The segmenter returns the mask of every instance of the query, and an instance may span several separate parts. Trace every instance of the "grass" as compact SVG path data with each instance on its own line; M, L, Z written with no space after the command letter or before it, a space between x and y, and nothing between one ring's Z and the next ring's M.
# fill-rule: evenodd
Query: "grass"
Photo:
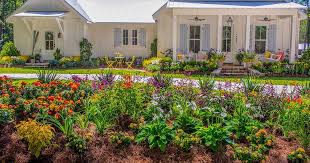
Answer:
M147 76L151 76L155 74L153 73L139 70L117 69L110 69L112 70L104 69L83 69L77 68L79 69L55 69L55 73L62 74L92 74L105 73L112 72L113 74L122 75L128 75ZM299 77L259 77L255 79L255 80L260 83L269 83L279 85L296 85L294 84L300 85L310 81L309 77L305 78ZM18 74L37 73L39 69L40 70L39 68L0 68L0 75L3 74L7 73L11 74L14 73ZM187 76L183 74L166 74L164 75L170 76L174 78L180 78L199 79L205 77L205 75L195 75ZM216 77L214 78L218 81L228 81L239 82L240 78L241 77Z

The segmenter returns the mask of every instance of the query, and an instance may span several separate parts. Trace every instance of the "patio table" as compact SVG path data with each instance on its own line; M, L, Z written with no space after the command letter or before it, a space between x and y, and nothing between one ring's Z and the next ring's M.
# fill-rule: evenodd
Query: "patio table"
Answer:
M116 62L116 67L122 67L122 64L125 57L121 56L117 56L116 58L115 56Z

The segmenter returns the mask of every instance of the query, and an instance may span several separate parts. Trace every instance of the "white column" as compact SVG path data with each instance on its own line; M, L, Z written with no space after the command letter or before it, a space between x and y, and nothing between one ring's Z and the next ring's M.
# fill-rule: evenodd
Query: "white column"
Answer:
M289 61L291 62L289 63L293 63L295 62L296 48L296 43L297 27L297 16L295 15L292 16L291 25L292 25L291 28L291 44L290 48L291 46L290 52L291 52Z
M251 18L248 14L246 17L246 37L245 42L246 40L245 45L245 49L246 51L250 50L250 31L251 33L250 28L251 22L250 18Z
M177 16L174 15L173 17L173 21L171 22L173 22L172 29L172 35L173 51L173 60L176 61L177 59Z
M222 49L222 36L223 28L222 15L218 15L218 26L217 41L217 49L220 53Z

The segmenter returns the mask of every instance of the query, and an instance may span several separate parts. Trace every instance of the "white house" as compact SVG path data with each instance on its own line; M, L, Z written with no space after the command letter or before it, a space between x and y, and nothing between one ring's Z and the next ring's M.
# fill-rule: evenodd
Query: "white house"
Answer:
M280 50L287 52L291 62L295 60L298 49L299 27L300 21L307 17L302 11L306 7L286 0L28 0L25 4L9 17L6 20L14 24L14 42L22 54L29 55L32 51L34 30L39 32L37 44L34 49L40 51L45 60L52 59L52 54L58 47L65 56L74 56L79 55L79 43L83 37L87 38L94 46L93 50L94 56L98 57L107 55L112 56L117 52L130 56L150 56L150 46L154 39L158 37L158 51L173 50L173 56L176 60L178 53L187 54L214 49L226 53L226 62L230 63L235 62L234 56L239 49L254 51L262 54L267 50L275 52Z

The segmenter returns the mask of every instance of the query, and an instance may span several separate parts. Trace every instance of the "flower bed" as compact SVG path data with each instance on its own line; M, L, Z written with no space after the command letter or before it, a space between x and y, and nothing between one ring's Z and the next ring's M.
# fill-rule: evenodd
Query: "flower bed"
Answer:
M174 85L171 78L164 77L159 74L149 79L148 83L135 83L131 76L125 76L118 82L112 74L104 75L98 75L97 80L91 82L74 76L71 81L53 81L46 83L39 81L31 83L22 82L13 84L11 79L0 76L0 160L7 162L30 162L34 161L53 162L154 162L227 162L235 160L240 160L246 162L258 162L264 160L268 162L281 162L285 160L307 161L309 152L310 100L310 86L299 87L295 91L276 93L272 85L264 86L256 84L251 78L242 79L242 86L227 92L229 86L215 89L214 78L208 78L199 82L199 87L194 87L192 83L185 82Z

